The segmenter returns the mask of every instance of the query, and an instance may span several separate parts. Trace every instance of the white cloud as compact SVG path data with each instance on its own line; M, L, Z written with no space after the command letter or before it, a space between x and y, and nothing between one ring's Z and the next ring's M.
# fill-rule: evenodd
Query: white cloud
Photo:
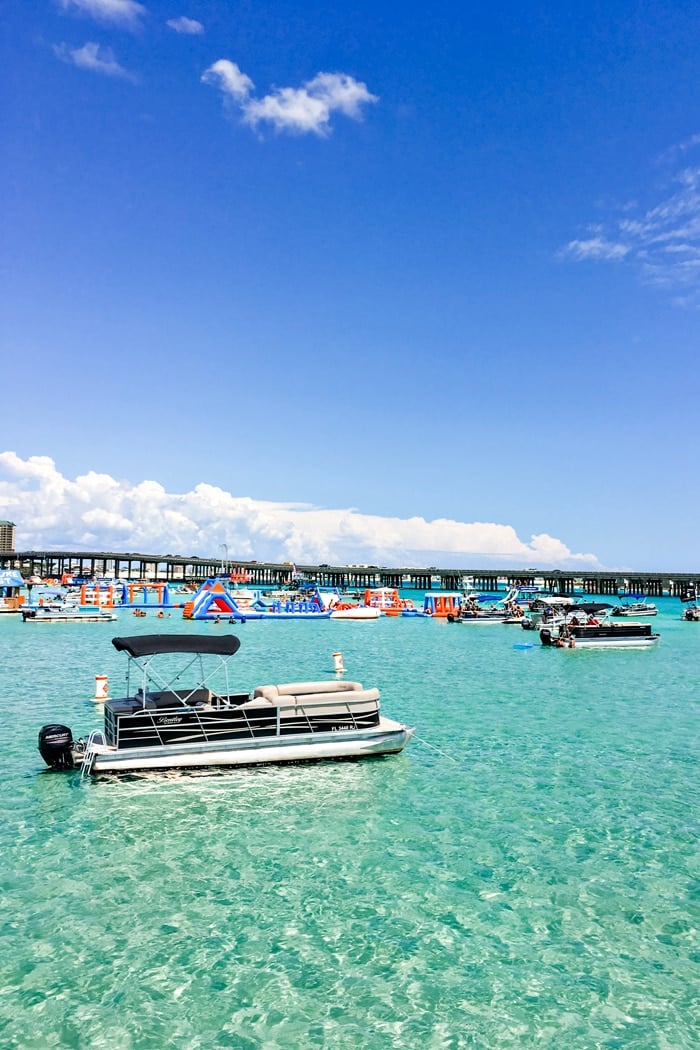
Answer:
M166 24L176 32L180 34L191 35L200 35L204 33L204 26L198 21L185 16L181 16L176 18L167 20Z
M136 485L91 471L72 480L62 476L49 456L34 456L24 460L11 451L0 453L0 517L9 517L17 524L17 542L20 549L92 549L216 557L222 544L226 542L231 558L319 563L364 563L391 566L526 566L592 569L600 567L595 555L574 553L560 540L540 533L524 543L510 525L481 522L466 523L448 519L400 518L364 514L352 508L328 509L310 505L254 500L202 482L186 493L169 493L158 482L145 480Z
M362 106L379 101L377 97L369 92L366 85L345 74L337 73L320 73L298 88L288 87L280 88L261 98L252 97L254 85L251 79L240 70L237 64L221 58L205 71L201 80L219 87L228 102L233 102L240 107L244 123L254 127L264 123L270 124L277 130L303 134L311 133L323 136L329 134L331 117L336 111L356 120L362 119Z
M563 248L563 253L571 255L577 259L604 259L609 260L622 259L630 251L628 247L620 243L613 243L600 236L584 240L572 240Z
M132 28L138 25L142 16L146 14L146 8L135 0L60 0L62 7L66 10L76 10L99 21L108 22Z
M202 76L202 81L219 87L224 94L225 98L244 104L254 86L253 81L246 75L242 73L237 64L225 59L221 59L208 68Z
M664 152L659 159L662 163L675 163L681 155L694 148L700 144L700 134L695 133L683 142L674 145Z
M696 134L666 152L663 161L675 168L654 202L645 208L636 203L620 206L617 214L612 214L606 223L589 228L590 237L569 241L558 254L575 260L614 261L635 265L644 282L679 289L688 293L682 301L686 304L700 301L700 166L687 164L689 152L700 148L700 135ZM680 159L686 166L677 167Z
M58 58L79 68L111 77L116 77L135 82L137 78L118 63L115 59L111 49L90 41L80 49L69 49L65 43L54 47L54 52Z

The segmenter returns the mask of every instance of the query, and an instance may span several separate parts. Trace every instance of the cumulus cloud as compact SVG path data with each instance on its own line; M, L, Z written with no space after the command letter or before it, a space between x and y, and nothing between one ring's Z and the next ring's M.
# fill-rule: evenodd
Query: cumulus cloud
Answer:
M110 48L102 46L93 42L88 42L80 49L71 49L65 44L54 46L54 52L58 58L79 68L107 76L120 78L135 82L137 78L117 62Z
M146 8L135 0L60 0L63 10L75 10L99 21L107 22L129 28L133 28L139 24L141 17L146 14Z
M215 85L221 90L227 103L236 105L241 111L243 122L253 127L266 123L271 125L278 131L287 131L300 134L311 133L321 136L329 135L331 118L334 113L341 113L355 120L362 120L362 106L379 101L376 95L371 94L365 84L346 74L321 72L300 87L281 87L261 98L252 96L254 85L251 79L241 71L237 64L227 59L220 59L207 69L201 78L203 82Z
M245 105L254 86L253 81L241 71L237 64L222 58L211 65L202 76L202 81L219 87L226 98Z
M204 26L199 21L183 16L167 20L166 24L176 32L180 34L189 35L200 35L204 33Z
M677 301L700 303L700 166L689 164L690 154L700 152L700 133L667 150L661 160L669 172L655 201L646 207L631 203L619 207L606 223L589 227L586 238L571 240L560 250L559 255L578 261L622 262L634 265L643 281L686 294Z
M595 569L601 567L595 555L573 553L562 541L543 533L522 542L511 525L438 519L383 517L362 513L352 508L327 509L311 505L254 500L202 482L186 493L170 493L157 481L145 480L135 484L91 471L72 480L63 476L49 456L32 456L25 460L10 451L0 453L0 516L12 519L17 525L17 545L22 549L90 549L216 557L225 542L232 559L308 563L362 563L392 566L478 567L487 565Z

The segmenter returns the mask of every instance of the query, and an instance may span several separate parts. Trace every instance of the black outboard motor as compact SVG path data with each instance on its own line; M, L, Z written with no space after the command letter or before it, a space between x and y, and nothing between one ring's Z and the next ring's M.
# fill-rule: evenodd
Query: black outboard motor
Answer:
M541 641L544 646L550 646L554 645L551 630L545 628L540 631L540 637Z
M50 724L42 727L39 733L38 746L42 757L49 767L58 770L68 770L74 768L73 755L73 739L71 729L65 725L57 724Z

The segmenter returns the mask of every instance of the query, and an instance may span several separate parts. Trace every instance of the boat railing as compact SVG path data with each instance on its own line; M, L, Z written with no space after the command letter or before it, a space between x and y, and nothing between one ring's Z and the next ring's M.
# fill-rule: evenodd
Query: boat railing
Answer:
M263 687L252 697L214 693L208 691L172 690L150 695L146 701L112 701L105 707L105 737L88 741L84 758L86 774L94 761L93 744L106 741L119 749L148 727L162 746L176 742L179 732L201 734L201 741L214 745L232 734L252 739L267 735L282 736L297 732L315 734L340 730L362 730L379 723L379 690L362 688L338 689L332 682L327 692L319 688L322 683L298 683L299 692L279 692L276 686ZM178 693L188 696L186 703ZM114 704L126 708L118 711Z

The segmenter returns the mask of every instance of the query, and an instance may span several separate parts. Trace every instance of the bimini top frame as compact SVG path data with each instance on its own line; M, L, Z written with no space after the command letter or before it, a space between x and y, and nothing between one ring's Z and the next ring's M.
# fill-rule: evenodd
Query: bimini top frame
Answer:
M224 635L213 638L207 635L170 634L113 637L112 643L117 651L126 653L129 659L127 670L127 694L130 695L130 681L133 664L141 682L140 693L145 707L148 691L173 691L177 682L195 663L199 663L198 681L189 692L177 692L181 699L185 702L223 670L226 683L226 696L230 695L227 663L240 647L240 639L232 635ZM178 654L188 658L170 678L165 677L154 666L160 656ZM217 657L216 663L205 672L202 656Z

